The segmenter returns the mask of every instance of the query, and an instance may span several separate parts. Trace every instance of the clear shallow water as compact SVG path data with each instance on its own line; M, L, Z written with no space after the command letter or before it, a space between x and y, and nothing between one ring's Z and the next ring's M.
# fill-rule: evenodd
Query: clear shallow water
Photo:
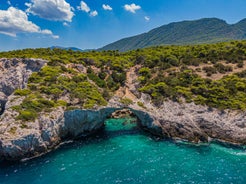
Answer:
M227 148L216 144L198 146L181 143L176 143L160 140L158 141L139 131L131 122L122 119L120 120L109 120L104 132L96 138L90 138L65 145L59 149L42 157L22 163L11 165L0 165L0 184L25 184L29 183L40 184L48 184L91 183L89 184L98 183L102 184L117 183L144 183L148 184L177 183L225 183L246 184L246 149Z

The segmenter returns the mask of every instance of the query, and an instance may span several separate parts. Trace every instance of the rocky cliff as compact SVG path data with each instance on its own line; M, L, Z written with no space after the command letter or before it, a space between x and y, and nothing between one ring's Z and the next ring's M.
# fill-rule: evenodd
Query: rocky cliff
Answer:
M145 94L137 92L137 84L134 80L134 73L136 68L131 68L123 93L126 97L130 96L133 100L133 103L127 106L121 103L119 94L115 94L109 101L107 106L98 108L93 110L85 110L81 109L68 111L63 107L55 107L49 112L42 112L35 120L24 123L16 119L18 112L14 111L13 107L20 104L24 98L13 94L14 90L20 88L25 88L27 84L28 78L32 72L37 71L47 62L43 60L25 59L2 59L0 62L0 68L2 71L0 75L0 86L2 110L3 114L0 117L0 158L8 160L18 160L33 157L47 152L55 148L65 140L73 139L81 136L85 136L98 130L104 126L104 122L114 111L126 108L130 110L139 120L140 126L146 130L154 134L162 137L187 140L193 142L207 142L214 139L225 142L236 144L246 144L246 112L214 109L192 103L179 103L168 100L158 107L152 104L149 96ZM140 101L145 106L138 106Z
M11 59L11 60L2 58L4 59L0 59L0 114L3 113L5 105L7 101L9 96L17 89L22 89L26 87L28 80L29 76L33 73L31 72L36 72L40 70L44 65L47 61L40 59Z
M208 142L212 140L216 140L229 143L235 144L239 144L246 145L246 112L225 110L221 111L217 109L199 105L195 105L194 103L188 103L181 104L176 102L170 101L166 101L162 106L157 109L154 107L150 108L146 113L151 117L152 117L155 123L156 124L161 127L161 136L176 139L181 139L196 143L201 142ZM150 124L146 124L147 130L150 126Z

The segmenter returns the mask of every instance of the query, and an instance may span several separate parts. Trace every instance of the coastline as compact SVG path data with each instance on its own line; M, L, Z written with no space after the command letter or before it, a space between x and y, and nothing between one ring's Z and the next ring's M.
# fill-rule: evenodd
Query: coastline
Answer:
M98 107L92 110L79 109L67 111L64 107L58 107L47 113L41 113L39 117L33 121L28 121L27 127L22 126L21 122L16 120L18 113L11 108L18 105L23 101L23 97L17 96L13 93L15 89L26 87L28 79L32 72L38 71L47 61L31 59L27 60L23 59L19 60L14 59L12 60L6 60L11 64L11 69L6 68L7 73L1 76L2 81L0 89L5 89L6 84L11 86L11 91L1 91L2 95L0 100L5 100L4 108L4 112L0 117L0 160L20 160L24 158L31 158L39 156L55 149L68 138L72 140L82 135L89 135L98 130L104 126L104 121L112 115L115 111L119 110L126 109L138 118L142 128L155 135L165 138L177 140L185 140L193 143L208 142L215 140L237 145L246 145L246 112L237 110L221 110L191 103L179 103L168 100L158 107L152 104L150 97L146 94L137 92L137 84L133 84L133 79L126 81L125 97L134 96L133 103L126 105L121 102L121 97L117 93L108 101L108 105L103 107ZM15 85L9 83L14 77L15 79ZM128 75L130 76L136 71L132 69ZM138 101L145 105L143 107L138 105Z

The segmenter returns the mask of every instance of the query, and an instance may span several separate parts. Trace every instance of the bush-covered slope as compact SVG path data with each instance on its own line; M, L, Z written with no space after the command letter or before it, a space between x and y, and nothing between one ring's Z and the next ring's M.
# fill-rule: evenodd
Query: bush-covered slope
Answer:
M128 70L135 66L139 66L136 72L138 80L134 81L138 86L138 92L149 94L154 105L159 106L164 100L169 99L180 102L192 102L222 109L246 109L246 47L246 41L234 41L224 43L187 46L161 46L120 53L116 51L88 52L78 52L70 50L52 49L27 49L0 53L0 57L13 58L42 58L50 61L38 72L34 72L29 79L28 88L21 90L16 90L15 94L25 98L21 105L12 108L20 113L17 119L28 120L34 119L42 112L47 112L51 109L58 106L63 106L68 109L78 108L89 109L107 105L108 100L112 97L121 86L126 87L126 77ZM220 74L220 78L216 80L212 77ZM125 101L129 99L121 99Z
M225 21L219 19L213 18L207 18L194 21L185 21L173 23L168 24L152 30L146 33L131 37L120 40L105 46L99 50L115 50L124 51L152 46L161 45L176 45L208 43L214 43L223 41L236 40L246 39L246 19L241 21L236 24L232 25L227 24Z

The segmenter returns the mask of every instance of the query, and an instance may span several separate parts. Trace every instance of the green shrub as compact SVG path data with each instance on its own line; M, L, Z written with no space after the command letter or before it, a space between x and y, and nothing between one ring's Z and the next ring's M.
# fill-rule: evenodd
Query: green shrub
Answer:
M122 104L127 106L132 104L134 102L130 99L128 98L122 98L121 100L120 98L120 103L122 103Z
M146 108L144 104L145 103L143 103L139 101L138 100L137 105L143 108Z
M80 75L76 75L72 77L72 80L77 83L81 82L86 81L87 78L86 75L82 74L78 74Z
M12 106L11 108L16 111L20 111L22 107L19 105L15 105L17 106Z
M151 70L149 68L145 67L141 68L138 72L139 74L143 76L148 78L151 77Z
M100 79L104 80L106 78L107 74L108 73L106 73L102 71L102 73L101 71L98 75Z
M111 91L115 91L119 89L120 85L120 84L115 82L112 78L111 76L107 78L109 79L106 80L107 88Z
M67 106L67 102L63 100L58 100L57 102L56 100L56 105L55 106L57 107L62 106L66 107Z
M214 66L217 70L218 72L223 74L227 72L230 72L234 69L230 66L226 66L220 63L216 63Z
M30 94L32 92L28 89L18 89L16 90L15 90L14 94L17 95L22 96L26 96Z
M21 123L20 128L24 129L29 127L24 123Z
M9 131L9 133L14 135L15 134L16 134L17 127L11 127Z
M106 87L106 84L104 80L100 79L97 75L93 73L89 73L88 75L89 79L90 79L95 82L98 86L102 88Z
M36 119L37 117L37 113L34 111L23 110L21 111L20 111L18 116L16 118L17 120L28 121L32 121Z
M126 73L124 72L119 72L113 71L111 76L112 76L113 81L117 83L120 83L120 85L123 85L126 79Z
M211 66L206 66L208 67L204 67L201 69L207 73L207 76L211 76L212 74L216 74L217 72L216 68L215 68Z

